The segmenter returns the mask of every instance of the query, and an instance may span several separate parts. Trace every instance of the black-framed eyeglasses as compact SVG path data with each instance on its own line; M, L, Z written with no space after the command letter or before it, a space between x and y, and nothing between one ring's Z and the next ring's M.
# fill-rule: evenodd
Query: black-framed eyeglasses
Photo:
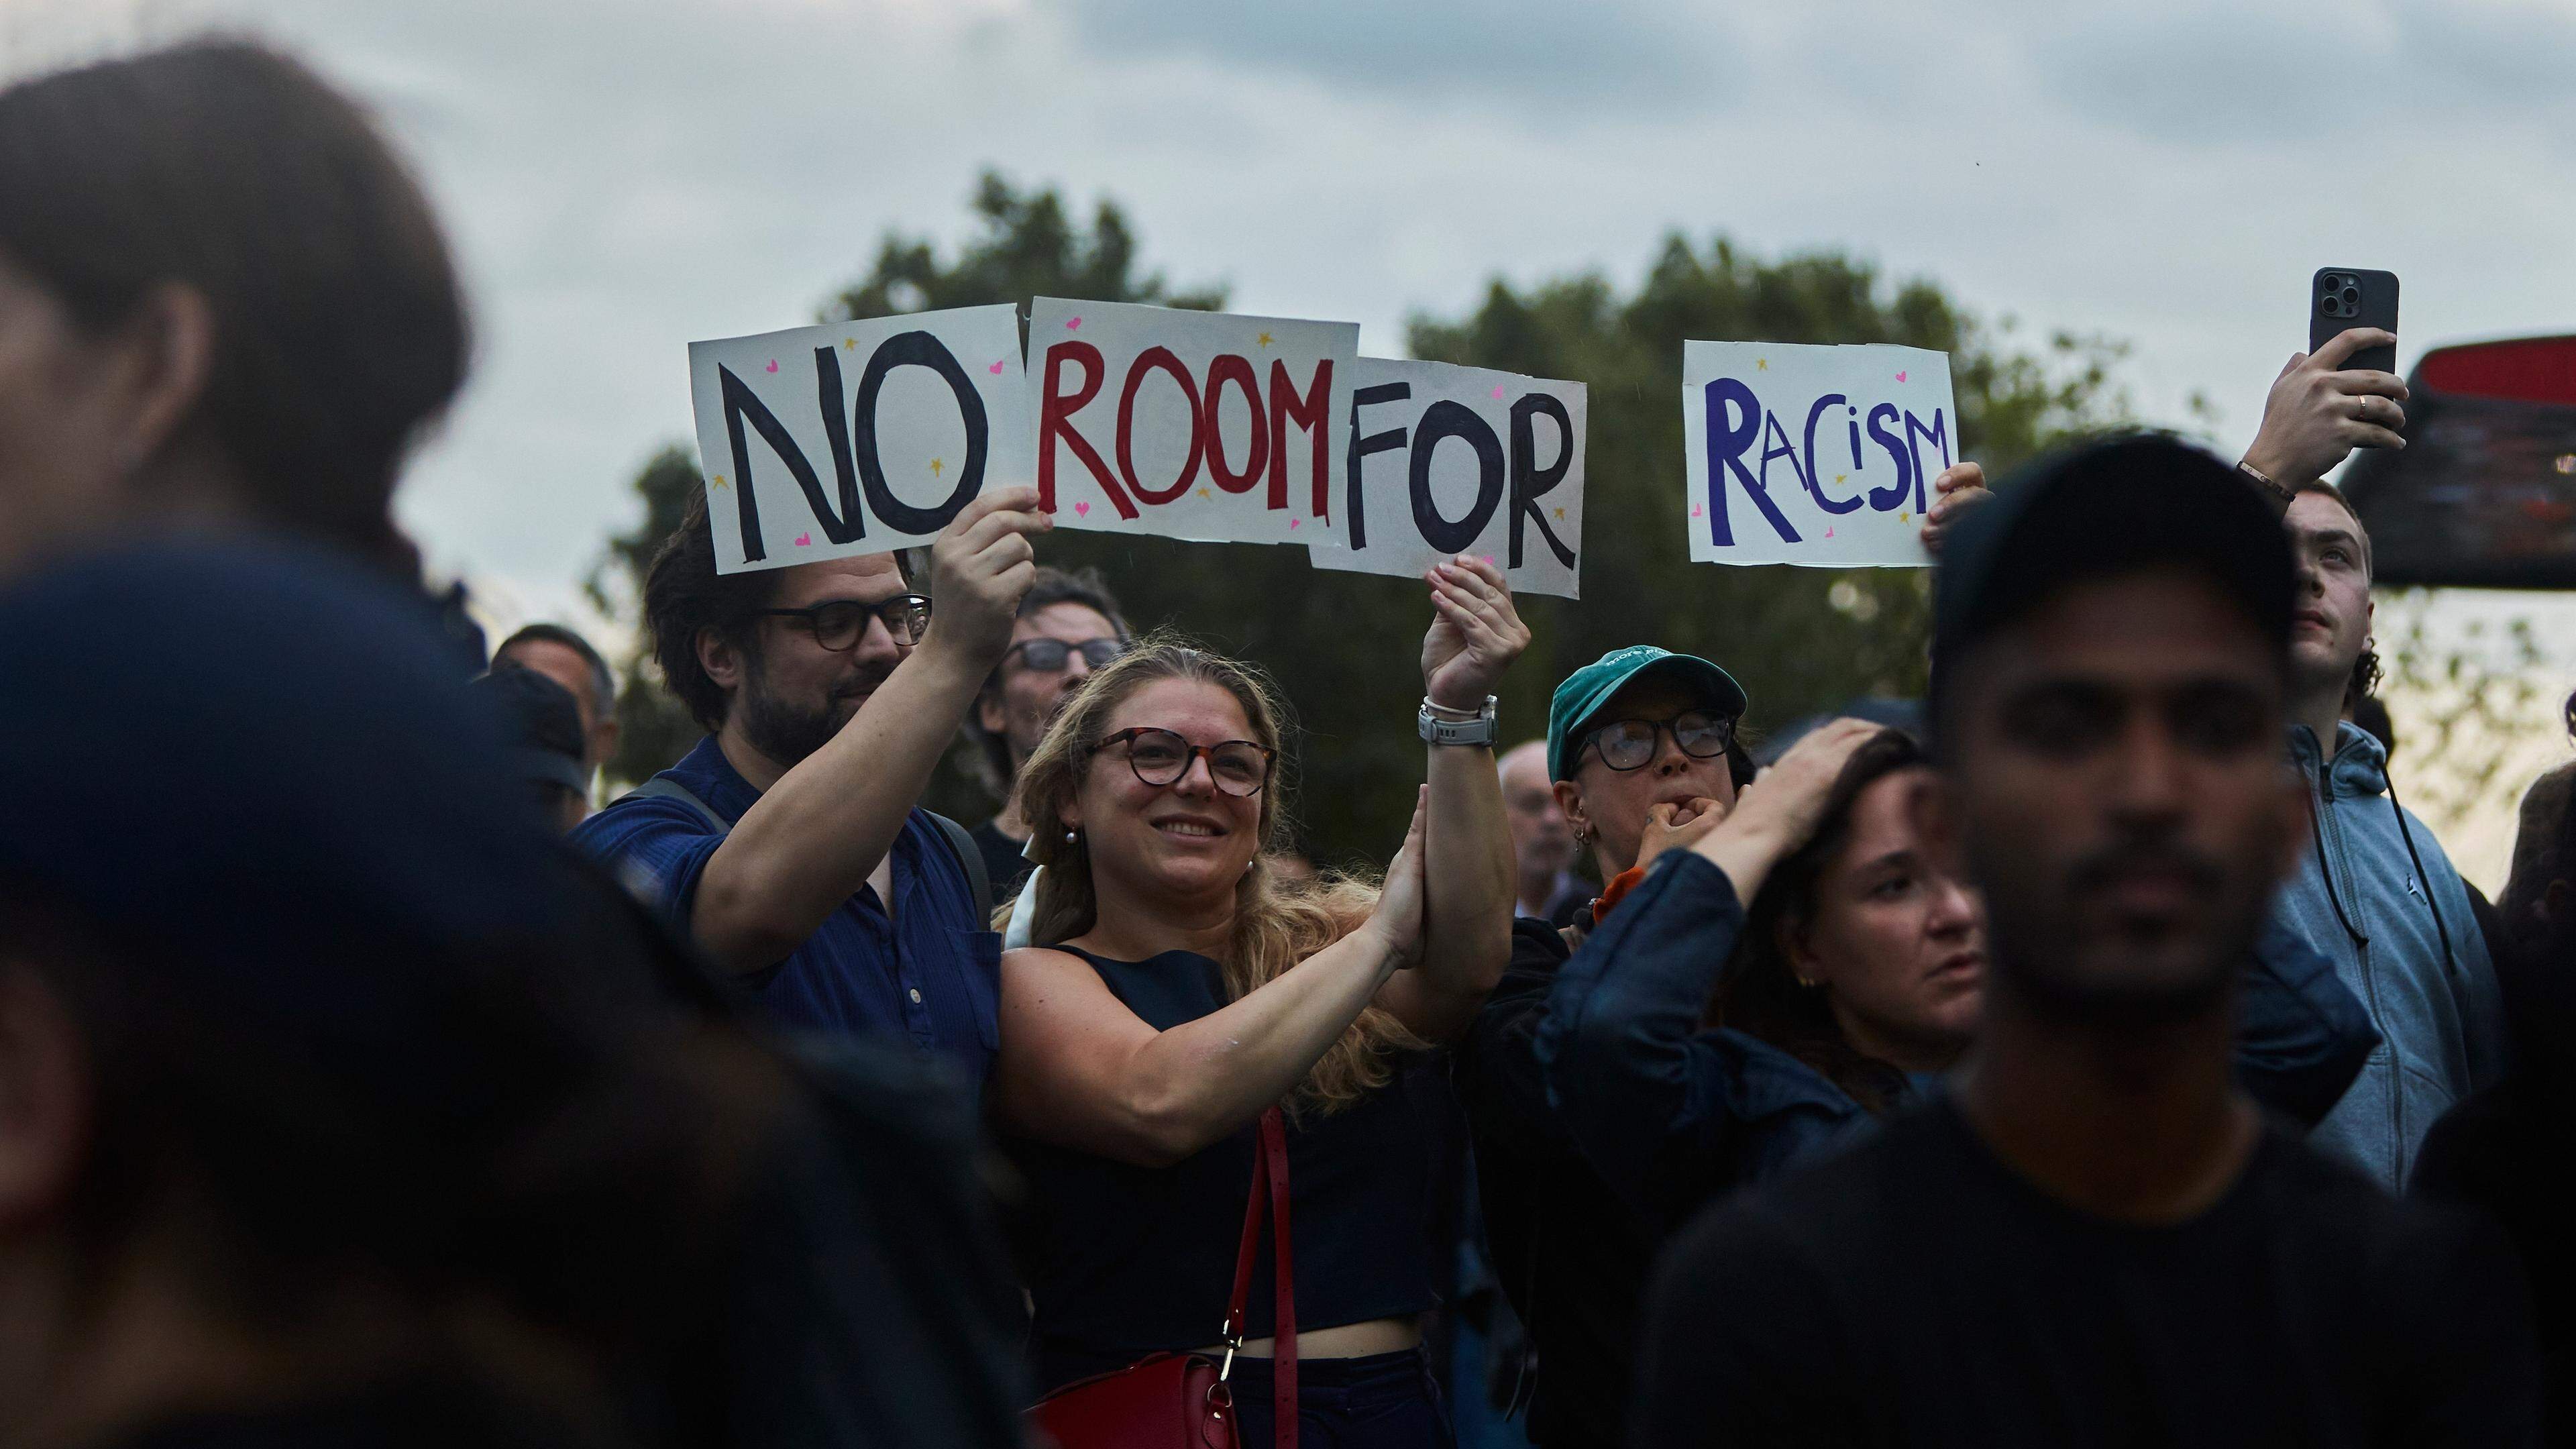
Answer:
M1064 670L1073 656L1078 653L1091 670L1103 669L1124 654L1129 647L1126 641L1114 638L1096 638L1075 643L1047 638L1032 638L1013 645L1004 653L1005 662L1015 658L1028 671L1040 673L1055 673Z
M1736 721L1733 717L1700 710L1686 711L1668 721L1640 719L1624 719L1603 724L1590 732L1586 742L1597 749L1604 764L1616 771L1631 771L1645 767L1657 756L1659 735L1670 734L1685 755L1703 760L1723 755L1733 741Z
M1270 779L1276 752L1249 741L1233 740L1206 746L1194 745L1175 731L1153 727L1132 727L1114 733L1097 742L1095 751L1125 743L1131 769L1142 784L1169 786L1185 778L1197 756L1207 758L1210 778L1223 794L1244 798L1258 794Z
M765 616L793 617L801 621L821 647L838 652L853 650L863 638L870 618L880 621L899 644L919 644L931 617L932 599L924 594L904 593L873 603L855 600L833 600L799 609L770 608L759 612Z

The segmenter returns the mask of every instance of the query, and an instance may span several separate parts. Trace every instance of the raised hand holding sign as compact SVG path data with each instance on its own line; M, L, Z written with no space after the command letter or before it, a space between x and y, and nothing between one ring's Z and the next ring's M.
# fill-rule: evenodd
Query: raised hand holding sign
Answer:
M1930 562L1919 532L1936 502L1932 480L1955 461L1956 415L1946 354L1888 345L1832 346L1690 341L1683 348L1688 542L1692 561L1830 566L1918 566Z

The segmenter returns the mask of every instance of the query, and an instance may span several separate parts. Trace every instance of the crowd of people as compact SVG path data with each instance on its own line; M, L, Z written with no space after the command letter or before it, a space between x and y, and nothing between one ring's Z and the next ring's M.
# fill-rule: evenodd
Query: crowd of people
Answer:
M1907 727L1839 717L1753 747L1757 705L1720 663L1637 641L1558 681L1542 737L1506 749L1496 697L1531 641L1500 570L1461 556L1422 577L1421 698L1386 705L1423 743L1410 823L1382 872L1315 872L1294 853L1294 703L1258 665L1130 624L1104 578L1040 564L1051 522L1030 487L989 486L929 548L721 574L702 499L652 562L642 599L653 662L706 737L642 786L591 809L617 734L617 672L576 632L534 624L491 651L421 579L389 506L405 457L466 376L467 311L429 204L365 114L295 60L245 41L196 41L0 89L0 1005L0 1445L1156 1445L1449 1446L1467 1418L1549 1448L1625 1444L2520 1444L2576 1435L2576 1296L2562 1183L2576 1125L2576 825L2564 769L2532 787L2507 888L2489 905L2396 797L2374 685L2368 530L2326 476L2355 446L2403 446L2403 381L2342 364L2389 334L2355 330L2284 368L2242 462L2154 433L2074 444L1993 485L1973 462L1938 478L1930 695ZM972 829L920 804L962 732L996 799ZM1493 1356L1445 1353L1473 1293Z

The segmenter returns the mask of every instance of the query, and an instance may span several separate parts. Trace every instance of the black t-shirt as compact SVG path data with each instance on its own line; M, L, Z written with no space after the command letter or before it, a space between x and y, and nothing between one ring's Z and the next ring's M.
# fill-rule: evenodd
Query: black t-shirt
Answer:
M1936 1100L1845 1153L1713 1208L1676 1240L1648 1305L1635 1442L1662 1445L2517 1445L2535 1442L2537 1374L2525 1293L2492 1230L2462 1215L2392 1199L2355 1172L2269 1127L2235 1186L2205 1214L2170 1229L2122 1225L2071 1210L2006 1169L1947 1100Z
M1023 855L1024 842L1013 839L999 829L996 820L988 820L970 830L969 834L983 858L994 901L998 904L1015 899L1035 865Z
M1580 1156L1548 1102L1531 1043L1557 970L1571 955L1561 935L1543 921L1516 920L1511 963L1453 1057L1453 1083L1471 1126L1486 1237L1496 1274L1536 1349L1539 1367L1529 1413L1530 1438L1549 1449L1620 1445L1633 1368L1639 1298L1660 1239Z

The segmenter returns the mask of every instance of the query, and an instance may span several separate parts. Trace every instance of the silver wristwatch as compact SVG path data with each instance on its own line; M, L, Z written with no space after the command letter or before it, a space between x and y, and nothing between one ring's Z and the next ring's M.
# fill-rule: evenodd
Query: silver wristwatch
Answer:
M1477 716L1471 720L1450 720L1438 716L1426 696L1418 713L1418 732L1421 739L1435 746L1478 746L1492 748L1499 739L1497 698L1488 694Z

